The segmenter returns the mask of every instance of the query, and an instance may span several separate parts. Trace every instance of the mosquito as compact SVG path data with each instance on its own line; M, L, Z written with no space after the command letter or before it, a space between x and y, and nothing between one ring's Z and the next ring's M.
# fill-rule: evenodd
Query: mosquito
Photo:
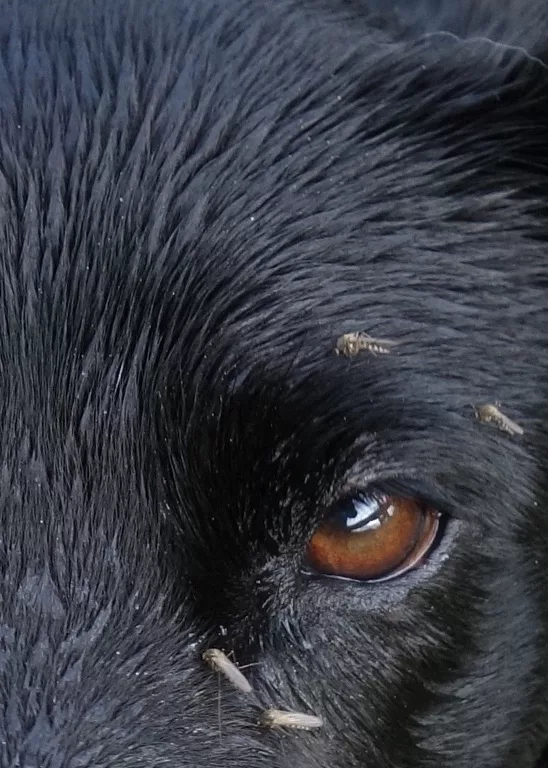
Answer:
M225 676L237 689L244 693L250 693L252 690L252 686L244 675L235 663L231 661L225 653L219 649L212 648L205 651L202 656L204 660L213 670L218 672Z
M311 730L319 728L323 726L323 721L321 717L303 713L273 709L267 709L261 715L259 719L259 724L268 728L286 728L304 730Z
M347 357L354 357L358 355L360 351L368 351L374 355L381 354L389 354L392 348L399 343L386 339L380 339L374 338L362 331L343 334L336 342L335 351L339 356L341 354Z
M483 404L474 407L476 417L480 422L493 424L503 431L511 435L523 435L524 431L522 427L501 412L497 405L491 404Z

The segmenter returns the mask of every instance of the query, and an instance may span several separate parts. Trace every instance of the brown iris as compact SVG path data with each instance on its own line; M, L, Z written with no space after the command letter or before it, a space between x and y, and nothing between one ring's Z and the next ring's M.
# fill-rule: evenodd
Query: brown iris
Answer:
M308 564L317 572L322 574L366 581L392 578L418 565L428 554L435 540L439 527L440 516L438 512L413 499L375 494L354 497L339 505L334 514L317 529L308 544L307 555Z

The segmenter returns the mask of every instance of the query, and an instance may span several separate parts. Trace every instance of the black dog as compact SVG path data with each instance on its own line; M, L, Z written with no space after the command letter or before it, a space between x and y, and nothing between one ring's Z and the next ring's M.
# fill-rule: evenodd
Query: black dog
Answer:
M393 2L306 0L3 0L0 4L0 397L2 440L0 500L0 768L370 768L533 768L548 742L548 307L547 202L548 6L544 0ZM202 653L213 647L233 653L254 690L245 693L203 664ZM269 707L321 718L322 727L307 731L273 728Z

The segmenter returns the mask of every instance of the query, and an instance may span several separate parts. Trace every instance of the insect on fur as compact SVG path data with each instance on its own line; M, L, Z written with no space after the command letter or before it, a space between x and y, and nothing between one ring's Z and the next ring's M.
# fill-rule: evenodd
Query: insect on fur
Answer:
M359 331L342 335L336 342L335 351L337 355L341 354L347 357L355 357L361 351L368 351L374 355L379 354L389 354L392 347L397 346L398 342L392 341L385 339L377 339L370 336L366 332Z
M267 709L261 715L259 719L260 725L270 728L285 728L305 730L311 730L319 728L323 726L323 721L321 717L297 712L274 709Z
M521 426L503 414L496 405L490 404L479 405L474 408L477 419L483 423L490 423L498 427L500 430L512 435L523 435L524 431Z
M239 690L245 693L250 693L252 690L252 686L240 670L236 664L231 661L223 651L215 648L212 648L205 651L202 656L205 662L214 670L222 674Z

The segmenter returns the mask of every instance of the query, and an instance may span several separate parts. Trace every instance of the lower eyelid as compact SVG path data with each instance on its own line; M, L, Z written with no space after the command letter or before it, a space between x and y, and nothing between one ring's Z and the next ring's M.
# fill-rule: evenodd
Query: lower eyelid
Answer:
M361 582L341 577L329 578L301 569L302 578L303 596L307 595L307 600L319 601L325 608L335 614L343 605L345 610L367 611L371 610L382 612L390 611L406 599L411 591L426 586L434 580L437 576L451 562L451 556L467 527L463 520L447 517L444 521L444 536L428 560L422 568L410 570L397 579L373 582Z

